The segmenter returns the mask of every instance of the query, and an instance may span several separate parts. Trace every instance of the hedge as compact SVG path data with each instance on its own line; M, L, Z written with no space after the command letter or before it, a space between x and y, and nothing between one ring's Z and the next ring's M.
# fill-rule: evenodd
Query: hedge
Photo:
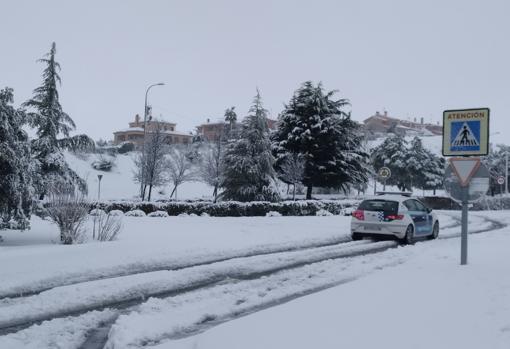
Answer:
M301 200L299 201L265 202L240 202L232 201L215 203L207 201L186 202L182 201L158 202L143 202L119 201L92 203L91 208L100 208L107 212L114 210L119 210L125 213L134 210L141 210L147 214L159 211L165 211L171 216L177 216L183 214L194 214L199 215L206 214L210 216L221 217L265 216L270 212L277 212L284 216L313 216L322 210L328 211L332 214L337 215L343 214L345 208L351 207L359 203L359 200Z

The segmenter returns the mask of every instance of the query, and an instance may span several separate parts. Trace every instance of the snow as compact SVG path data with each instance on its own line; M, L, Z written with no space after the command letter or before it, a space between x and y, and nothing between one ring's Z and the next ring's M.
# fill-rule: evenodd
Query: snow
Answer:
M77 174L87 182L88 188L88 197L95 200L98 196L98 174L104 175L101 181L101 200L137 199L139 196L140 186L133 181L134 171L135 167L133 159L135 153L119 154L114 158L114 165L111 171L100 171L93 169L91 163L95 160L95 156L91 155L84 159L66 151L65 158L70 168L74 170ZM202 182L186 182L178 187L178 199L189 199L212 198L213 188ZM170 186L153 190L153 199L168 199L172 189Z
M499 231L470 237L470 265L459 266L459 239L440 240L415 246L412 253L406 255L406 262L391 265L352 282L278 306L220 325L198 335L174 341L165 341L151 348L166 349L185 349L274 348L382 348L458 348L473 349L486 348L499 349L508 348L510 344L510 277L508 260L508 247L510 243L510 230L506 228ZM389 259L392 252L380 257Z
M444 300L439 296L459 293L461 285L470 289L463 300L486 298L473 309L484 322L482 337L492 335L491 328L510 328L508 308L498 306L509 304L510 284L508 277L496 280L496 274L509 274L504 265L492 266L494 262L504 260L504 250L510 241L508 230L479 234L470 239L470 264L461 277L451 277L458 273L458 238L418 243L414 246L400 247L369 255L359 255L371 248L397 247L394 241L371 242L367 240L337 244L348 240L350 217L339 216L301 217L174 217L122 217L125 229L117 241L68 246L56 244L58 233L55 226L36 218L32 220L33 231L3 233L5 242L0 244L0 264L10 268L0 268L0 297L17 292L44 291L25 297L0 300L0 327L13 323L56 318L0 338L0 348L78 348L88 334L104 322L112 324L106 349L147 347L172 348L255 348L310 347L313 341L315 347L343 346L351 348L374 347L368 338L356 338L355 324L386 340L391 335L379 332L394 330L397 320L410 318L418 322L432 319L433 310L457 306L454 302ZM475 212L470 215L470 230L487 229L492 224L480 215L510 223L510 215L506 212ZM458 212L438 212L442 228L440 237L459 235ZM120 312L116 310L89 311L105 304L137 298L141 304ZM147 298L148 296L211 283L207 286L161 298ZM403 342L415 347L416 329L406 327ZM438 324L426 325L434 329L459 321L449 313ZM394 285L405 288L403 302L387 302L398 293ZM433 306L419 303L424 290L431 291ZM411 309L425 313L426 319L417 318ZM496 335L489 344L500 345ZM382 329L375 328L376 320L383 323ZM486 311L487 303L492 299L495 303ZM366 314L370 321L363 327L366 318L358 314ZM251 334L254 328L265 337ZM437 331L443 335L450 333L442 328ZM70 318L70 310L81 314ZM290 340L284 336L297 332ZM317 293L325 288L339 286L332 289Z

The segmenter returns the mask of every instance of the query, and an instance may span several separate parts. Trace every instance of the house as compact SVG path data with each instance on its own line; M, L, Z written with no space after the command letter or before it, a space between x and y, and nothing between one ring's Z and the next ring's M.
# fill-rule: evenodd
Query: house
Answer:
M376 111L375 115L371 116L363 121L363 129L365 130L365 134L370 135L392 132L397 134L406 135L442 135L443 130L442 125L438 124L425 123L422 117L418 123L415 117L414 121L408 120L403 120L389 116L386 111L382 114Z
M242 124L237 122L231 124L224 121L220 121L212 122L208 118L206 122L196 127L197 131L197 134L207 141L212 142L219 140L220 138L229 133L238 131ZM271 119L267 118L267 123L270 130L274 130L276 127L276 120Z
M151 120L147 122L147 134L152 133L159 128L160 131L166 135L166 140L168 144L189 144L192 140L192 135L187 133L176 131L176 125L177 124L160 120ZM114 144L117 145L124 142L129 142L134 143L137 147L142 145L144 137L144 122L140 120L140 116L137 114L134 121L129 123L129 128L114 132Z

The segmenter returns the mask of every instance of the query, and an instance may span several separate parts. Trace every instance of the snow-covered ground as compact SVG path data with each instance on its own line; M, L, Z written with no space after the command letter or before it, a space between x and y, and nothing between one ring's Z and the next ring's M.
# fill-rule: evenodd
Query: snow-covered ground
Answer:
M503 306L510 291L508 277L497 280L496 275L504 275L507 264L491 265L497 261L504 261L502 254L510 239L506 230L473 235L470 247L470 267L458 268L458 238L445 239L459 234L458 212L439 212L442 239L399 248L394 242L348 241L350 218L341 216L317 217L254 217L232 218L202 217L124 217L124 230L118 241L68 246L54 244L58 237L56 227L34 218L32 231L3 233L5 241L0 246L0 265L9 266L0 269L0 348L97 348L90 341L112 348L160 347L165 348L294 347L327 346L344 342L346 347L366 347L350 326L361 325L366 315L370 333L397 331L397 322L407 334L402 342L415 347L414 337L420 334L408 324L415 322L423 328L425 319L431 320L434 309L449 309L441 294L449 299L464 286L469 286L468 295L452 305L452 310L471 297L487 298L477 302L472 314L484 320L480 335L499 334L490 344L505 340L505 319L509 310ZM510 223L509 211L472 213L470 231L494 229L493 220ZM458 313L449 312L430 328L450 325L451 333L441 328L441 336L456 335L462 324L473 325L461 311L458 327L451 327ZM405 287L401 300L396 298L397 286ZM382 323L381 331L375 327L376 319ZM254 325L259 336L250 336ZM330 290L296 299L335 286ZM477 281L484 283L483 287L472 286ZM300 332L295 337L287 338L293 331ZM496 325L504 330L490 332ZM485 275L485 268L493 270ZM383 321L388 315L392 321Z
M413 247L413 253L406 254L406 262L385 268L358 280L235 320L225 323L198 335L179 340L166 342L154 347L160 349L210 349L307 348L428 348L447 349L452 348L477 349L482 348L505 349L510 347L510 264L509 260L510 230L506 230L470 237L469 266L459 266L459 239L441 240Z

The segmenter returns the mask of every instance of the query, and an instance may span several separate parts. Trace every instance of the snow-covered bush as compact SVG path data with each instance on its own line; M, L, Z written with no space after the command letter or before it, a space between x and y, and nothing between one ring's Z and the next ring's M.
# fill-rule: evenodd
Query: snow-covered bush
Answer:
M104 210L97 208L93 209L92 209L89 214L92 216L106 215L104 214L106 214Z
M152 212L147 215L149 217L167 217L169 216L167 212L165 211L157 210L159 211Z
M284 216L315 216L316 212L322 209L336 215L341 215L344 208L358 204L360 200L301 200L297 201L268 202L266 201L243 203L245 202L228 201L215 203L210 201L188 201L144 202L122 201L100 203L98 207L108 212L114 210L118 210L125 212L136 210L141 210L147 214L157 211L163 211L167 212L169 216L178 216L182 214L188 216L193 214L202 216L204 213L210 216L223 217L265 216L270 212L277 212Z
M135 145L133 143L129 142L123 142L118 149L118 153L120 154L124 154L132 151L135 149Z
M123 212L120 210L113 210L109 211L109 214L112 216L124 216L124 212Z
M177 216L179 217L189 217L189 214L187 213L182 213Z
M282 215L282 214L276 211L270 211L266 213L266 217L281 217Z
M316 212L316 216L331 216L334 215L330 212L324 209L321 209Z
M199 215L202 217L210 217L210 215L208 213L204 212Z
M134 209L136 210L132 210L125 213L125 216L134 217L145 217L146 215L147 214L143 211L139 209Z
M103 242L106 241L112 241L116 239L122 228L122 216L115 216L110 214L99 214L94 216L93 225L93 233L92 235L93 239Z
M63 191L51 193L48 197L48 201L45 207L47 215L51 221L55 223L59 227L60 233L60 239L63 244L71 244L82 243L85 237L84 230L84 224L87 218L88 210L88 204L81 193L77 193L73 190L69 190L67 191Z

